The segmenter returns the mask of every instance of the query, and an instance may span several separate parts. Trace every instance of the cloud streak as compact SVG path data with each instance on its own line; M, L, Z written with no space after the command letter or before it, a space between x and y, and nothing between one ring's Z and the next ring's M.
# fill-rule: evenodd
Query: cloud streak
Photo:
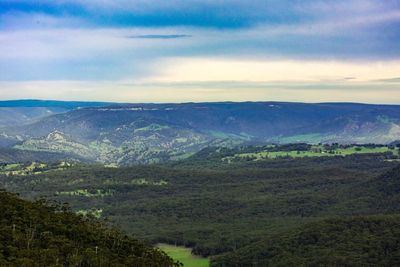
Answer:
M185 34L145 34L141 35L137 35L127 36L127 38L136 39L172 39L185 38L192 37L191 35Z
M373 85L362 83L325 83L312 83L300 82L290 83L286 82L264 83L221 81L204 83L200 82L190 83L162 83L146 84L122 81L118 82L102 81L91 82L87 81L30 81L28 82L0 82L0 87L7 90L1 95L1 99L41 98L46 99L73 100L89 100L144 103L143 102L161 103L170 102L194 102L217 101L286 101L309 102L352 102L394 104L400 103L399 87L389 83L377 83Z
M148 79L155 81L170 82L211 81L217 81L224 80L270 82L278 81L303 82L343 81L354 82L369 82L375 80L381 80L396 77L400 71L400 60L396 61L356 62L329 60L331 61L290 60L245 60L198 58L172 58L158 62L157 65L160 66L160 72Z

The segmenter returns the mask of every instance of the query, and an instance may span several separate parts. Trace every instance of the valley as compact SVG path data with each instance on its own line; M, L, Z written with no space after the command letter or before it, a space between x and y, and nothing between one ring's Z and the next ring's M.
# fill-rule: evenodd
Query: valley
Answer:
M15 112L29 108L57 108L57 112L50 112L46 117L40 114L30 121L16 118L12 125L0 121L0 149L7 149L11 155L30 154L38 158L53 155L59 159L75 160L80 162L108 164L112 166L129 166L133 164L143 164L160 163L187 158L204 148L212 146L223 147L230 147L254 145L295 143L326 144L334 143L347 144L388 144L398 141L400 132L400 107L392 105L374 105L343 103L325 103L315 104L276 102L241 102L162 104L128 104L80 102L30 102L14 102L12 107ZM10 103L0 101L0 111L9 108ZM275 153L269 156L282 156Z
M112 104L74 108L36 119L32 122L21 121L12 127L3 125L3 137L7 139L0 149L0 188L29 200L44 199L58 203L66 203L77 216L116 227L149 247L160 246L168 255L190 267L201 266L221 267L226 266L333 266L344 263L354 266L372 266L382 262L384 266L392 266L400 249L397 245L399 206L399 135L395 132L399 120L396 106L348 104L257 103L144 104L140 105ZM344 248L351 246L362 248L349 251Z
M0 186L8 191L17 192L25 198L33 199L43 197L69 204L73 210L79 214L109 221L114 225L132 235L151 244L164 243L190 247L194 254L210 258L210 266L233 266L239 264L247 267L248 257L256 258L259 263L271 260L263 252L270 249L267 240L280 237L314 225L321 225L321 232L330 231L324 223L335 218L370 220L368 216L379 216L372 222L380 224L379 220L386 220L386 216L399 214L397 200L400 196L397 192L399 170L395 155L387 152L345 155L334 157L280 157L228 162L224 159L227 154L241 152L224 148L212 148L201 151L184 161L116 168L76 163L62 169L56 164L53 171L20 175L0 175ZM246 147L239 150L260 150L266 147ZM353 229L351 236L363 233ZM288 149L288 144L274 149ZM367 259L360 259L360 263L367 263ZM330 249L326 243L321 249ZM300 244L295 249L302 249ZM391 179L386 184L385 179Z
M13 267L400 267L400 0L251 0L216 1L208 0L35 0L0 0L0 266Z

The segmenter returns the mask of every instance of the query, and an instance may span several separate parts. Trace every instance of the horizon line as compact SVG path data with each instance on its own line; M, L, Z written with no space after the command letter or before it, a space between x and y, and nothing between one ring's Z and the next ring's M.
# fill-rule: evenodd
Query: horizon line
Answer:
M395 104L381 103L371 103L361 102L341 101L314 102L294 101L286 101L266 100L254 101L250 100L246 101L232 101L228 100L222 101L195 101L173 102L126 102L112 101L90 100L73 100L47 99L25 98L19 98L17 99L0 99L0 103L3 102L24 101L51 102L71 102L93 103L116 104L128 105L131 104L153 104L157 105L168 104L202 104L225 103L277 103L310 104L344 104L367 105L375 105L396 106L400 106L400 103Z

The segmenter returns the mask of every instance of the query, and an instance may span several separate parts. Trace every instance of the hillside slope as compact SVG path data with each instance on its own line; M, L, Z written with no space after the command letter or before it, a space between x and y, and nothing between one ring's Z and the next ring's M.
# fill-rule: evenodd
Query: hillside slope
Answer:
M94 102L86 102L64 101L36 100L9 100L7 101L0 101L0 147L11 147L14 145L19 143L24 140L20 135L16 134L10 135L6 133L10 127L20 126L34 123L49 116L67 112L74 109L89 107L96 107L108 105L112 103Z
M347 193L353 197L337 207L341 210L346 208L357 207L352 213L365 215L334 217L303 225L293 230L266 237L261 241L228 253L214 257L211 266L239 266L243 267L250 266L398 266L400 259L400 210L398 205L400 197L400 165L378 176L346 189Z
M243 267L250 266L339 266L398 266L400 257L400 218L400 216L375 216L327 219L319 222L310 223L284 234L280 234L273 237L227 254L213 258L211 266L215 267L224 266L239 266Z
M107 228L98 222L85 219L76 215L63 206L46 206L43 201L35 202L25 201L10 193L0 192L0 266L7 266L158 266L180 266L175 263L165 254L158 250L146 246L140 242L124 235L115 230Z

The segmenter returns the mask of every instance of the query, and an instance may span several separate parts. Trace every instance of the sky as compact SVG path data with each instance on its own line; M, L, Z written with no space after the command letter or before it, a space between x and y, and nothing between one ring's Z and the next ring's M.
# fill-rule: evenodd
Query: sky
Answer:
M400 104L400 0L224 0L56 0L0 0L0 99L42 99L132 102L191 102L214 101L281 101L304 102L354 102Z

